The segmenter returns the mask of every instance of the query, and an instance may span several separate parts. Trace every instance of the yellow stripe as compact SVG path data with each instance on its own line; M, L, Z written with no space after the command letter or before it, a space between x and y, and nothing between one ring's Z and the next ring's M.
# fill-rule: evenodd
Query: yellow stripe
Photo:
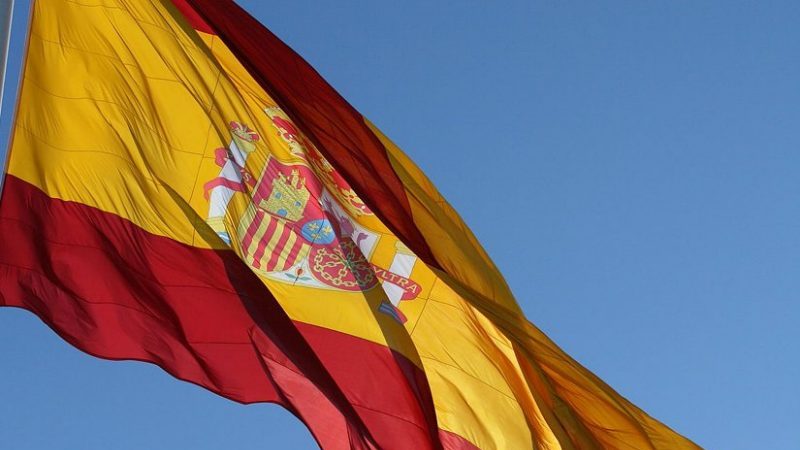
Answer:
M246 254L248 258L248 262L253 262L255 257L256 252L263 239L265 239L265 234L267 228L273 220L270 216L266 214L262 216L262 219L255 231L251 241L247 249ZM244 236L240 236L240 240L241 238Z
M125 2L124 8L86 7L74 2L58 1L34 2L28 55L14 132L14 143L8 172L39 187L55 198L80 202L128 219L150 232L202 247L213 244L195 240L195 231L182 210L186 202L197 190L196 180L205 156L212 156L213 150L221 144L215 137L215 128L224 129L224 122L209 111L214 107L229 110L226 117L243 108L228 99L235 98L233 85L220 77L220 71L175 23L161 5L147 2Z
M278 258L276 266L276 270L284 270L287 268L285 266L292 248L297 240L297 236L296 232L291 232L287 240L280 250L280 254Z
M267 269L266 265L269 261L273 253L276 249L277 244L281 236L285 229L285 226L282 220L267 215L268 220L276 222L276 226L269 238L269 240L264 248L264 255L260 260L262 269ZM260 238L263 240L268 236L264 236Z

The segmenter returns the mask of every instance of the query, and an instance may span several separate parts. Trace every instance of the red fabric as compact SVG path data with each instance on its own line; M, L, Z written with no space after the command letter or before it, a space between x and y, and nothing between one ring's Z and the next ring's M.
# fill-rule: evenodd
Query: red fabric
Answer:
M155 363L176 377L197 384L239 402L273 401L284 405L307 424L323 449L353 448L441 448L437 437L431 437L430 400L424 374L406 359L386 347L331 330L291 321L265 286L233 252L199 249L148 233L120 217L77 203L52 199L37 188L10 175L6 177L0 211L0 305L21 307L32 311L71 344L95 356L111 359L132 359Z
M364 121L363 117L316 72L307 62L234 2L230 0L173 0L190 24L197 26L200 31L217 35L228 47L253 77L318 147L331 164L349 183L365 203L418 257L434 267L439 267L425 240L415 225L403 184L394 171L383 145Z
M440 429L439 434L440 440L442 444L444 450L479 450L479 448L464 439L458 435L454 433Z

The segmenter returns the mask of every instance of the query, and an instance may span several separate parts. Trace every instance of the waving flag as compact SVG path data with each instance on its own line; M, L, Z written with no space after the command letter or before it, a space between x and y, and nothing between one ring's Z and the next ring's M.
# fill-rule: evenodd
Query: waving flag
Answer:
M230 0L34 0L22 83L0 212L0 305L28 308L74 346L100 357L154 362L171 374L239 402L277 402L306 423L322 448L443 449L693 449L698 447L638 409L565 354L525 318L503 278L461 219L408 157L357 112L301 58Z

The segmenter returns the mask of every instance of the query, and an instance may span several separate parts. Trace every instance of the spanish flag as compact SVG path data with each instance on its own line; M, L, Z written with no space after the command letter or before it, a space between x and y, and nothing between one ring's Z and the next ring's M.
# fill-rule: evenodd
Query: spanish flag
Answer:
M313 68L231 0L34 0L23 76L0 206L0 305L29 309L72 345L101 358L139 360L157 364L170 374L239 402L276 402L289 410L307 425L323 449L692 449L699 448L637 408L568 356L526 319L500 273L465 224L413 162L337 93Z

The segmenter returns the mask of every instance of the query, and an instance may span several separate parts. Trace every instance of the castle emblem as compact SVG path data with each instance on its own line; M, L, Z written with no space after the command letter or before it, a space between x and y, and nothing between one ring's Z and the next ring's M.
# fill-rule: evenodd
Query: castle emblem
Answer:
M306 167L301 164L288 164L271 157L252 192L252 201L240 220L237 235L241 237L241 248L243 256L249 264L261 274L268 277L270 273L289 270L307 257L312 245L316 244L310 230L324 218L319 204L311 199L319 196L319 184L314 182L313 173Z
M288 177L282 173L279 173L277 178L273 180L272 190L266 199L262 199L259 204L260 208L274 215L294 222L300 220L307 205L310 195L308 190L305 185L305 179L299 175L299 170L293 169Z

